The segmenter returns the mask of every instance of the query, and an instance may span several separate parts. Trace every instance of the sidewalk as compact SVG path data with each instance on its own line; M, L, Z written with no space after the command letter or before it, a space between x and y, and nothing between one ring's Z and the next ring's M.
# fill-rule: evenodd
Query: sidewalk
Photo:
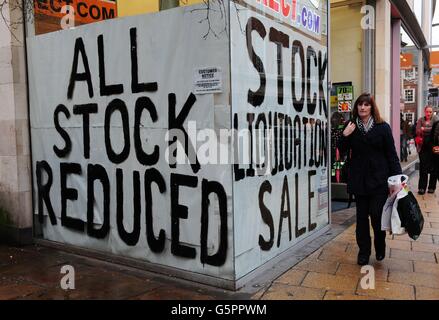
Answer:
M387 236L386 242L387 246L386 258L380 262L375 261L374 252L371 256L370 264L375 268L376 284L375 290L363 290L360 286L360 279L365 275L360 272L361 267L356 264L356 260L358 251L355 239L355 225L351 226L341 234L285 273L262 292L253 297L257 299L286 299L290 300L299 299L335 300L380 299L406 299L410 300L439 299L439 194L428 194L421 196L416 195L424 216L425 223L421 237L415 242L406 235ZM410 189L416 194L418 177L417 173L411 176L409 182Z
M35 246L20 248L0 246L0 300L7 299L177 299L197 300L218 299L286 299L290 300L313 299L439 299L439 190L437 195L428 194L417 197L424 214L425 224L422 236L416 241L412 241L406 236L388 236L386 259L381 262L376 262L372 253L370 263L376 270L376 290L362 290L359 285L361 277L360 267L356 265L357 248L355 240L355 208L344 210L333 214L331 231L306 246L310 251L303 250L297 255L297 263L275 280L266 282L262 279L237 292L224 290L167 277L141 270L68 253L50 248ZM76 290L65 291L60 288L60 280L64 275L60 273L61 267L67 264L74 266L76 277ZM409 182L412 191L416 191L417 174L412 174ZM334 238L328 241L328 237Z

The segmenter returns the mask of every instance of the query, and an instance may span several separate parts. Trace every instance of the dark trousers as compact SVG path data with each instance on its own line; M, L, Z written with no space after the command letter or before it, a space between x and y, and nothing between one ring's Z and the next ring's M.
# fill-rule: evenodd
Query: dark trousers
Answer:
M401 135L400 138L400 151L401 161L407 161L408 156L408 152L407 139L404 135Z
M357 223L356 226L356 238L359 249L359 255L366 256L370 256L371 252L371 242L370 231L369 216L370 216L374 234L374 242L375 252L381 254L385 254L385 244L386 232L381 230L381 223L382 211L387 198L387 194L380 195L371 195L367 196L363 195L355 195L357 211L356 218Z
M435 190L438 177L435 171L430 171L423 160L420 161L419 173L419 177L418 190L421 189L426 190L428 183L428 189L430 189ZM430 179L427 178L430 173Z

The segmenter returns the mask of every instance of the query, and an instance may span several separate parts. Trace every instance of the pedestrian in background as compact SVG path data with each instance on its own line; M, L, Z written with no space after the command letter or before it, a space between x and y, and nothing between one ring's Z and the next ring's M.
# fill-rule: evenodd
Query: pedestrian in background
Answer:
M410 133L410 129L408 124L406 120L404 120L403 115L404 114L400 113L400 150L401 162L407 162L408 160L408 144L407 144L409 137Z
M436 188L437 178L437 173L434 164L434 159L432 150L433 144L431 132L433 124L438 120L436 116L433 116L433 110L431 106L426 106L424 109L424 116L418 119L416 127L416 143L419 156L420 166L419 171L418 194L424 195L428 184L428 193L434 193Z
M435 173L436 178L439 179L439 121L437 121L433 124L431 133L432 135L432 142L433 148L432 146L433 160L433 169Z
M413 125L415 127L411 121L409 121L408 124L408 142L407 140L408 146L408 155L411 155L412 143L414 146L414 139L413 141L415 134L415 130L412 130Z
M381 230L381 219L383 207L387 199L388 191L387 179L391 176L403 173L402 172L390 126L381 118L373 97L369 93L364 93L356 99L353 109L353 117L345 126L339 147L344 152L351 152L351 159L348 170L347 192L355 195L356 203L356 238L359 249L357 262L360 266L368 264L371 253L371 243L369 217L370 217L374 233L374 247L377 261L384 259L386 247L385 240L386 232Z

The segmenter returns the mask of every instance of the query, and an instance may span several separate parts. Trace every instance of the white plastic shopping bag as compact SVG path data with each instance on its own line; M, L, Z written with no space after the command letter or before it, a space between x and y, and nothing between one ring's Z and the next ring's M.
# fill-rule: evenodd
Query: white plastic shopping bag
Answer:
M398 215L397 206L399 199L400 199L407 195L407 191L405 188L407 184L408 179L408 175L396 175L388 178L389 195L383 208L381 226L381 230L386 231L390 231L395 234L402 234L406 232L401 226L401 222Z
M405 228L401 227L401 221L399 217L399 214L397 209L399 200L400 199L408 195L408 189L404 187L397 193L396 198L394 202L392 207L391 222L391 230L393 234L395 234L400 235L406 233Z

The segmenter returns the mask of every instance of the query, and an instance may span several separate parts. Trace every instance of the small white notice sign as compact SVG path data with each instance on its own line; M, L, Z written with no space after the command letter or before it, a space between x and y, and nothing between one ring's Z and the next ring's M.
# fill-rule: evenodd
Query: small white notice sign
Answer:
M218 93L222 92L222 75L221 68L217 67L209 67L205 68L195 69L194 74L194 93L197 94Z

